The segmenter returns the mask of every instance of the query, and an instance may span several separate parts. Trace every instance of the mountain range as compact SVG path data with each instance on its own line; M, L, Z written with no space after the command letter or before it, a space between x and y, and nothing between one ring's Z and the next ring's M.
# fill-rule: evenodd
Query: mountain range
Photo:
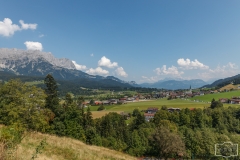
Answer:
M147 83L139 84L143 87L153 88L157 88L162 89L160 88L167 89L175 90L178 89L189 89L190 87L193 88L197 88L201 87L205 85L207 85L207 83L200 79L187 80L177 79L168 79L170 78L162 80L161 80L157 82L153 83Z
M74 62L66 58L56 58L49 52L43 52L35 50L10 49L6 48L0 48L0 79L4 79L3 75L5 75L5 79L11 77L21 76L25 76L24 79L27 79L26 76L35 77L41 77L40 80L48 74L52 74L55 79L62 81L69 81L68 86L71 83L76 83L80 86L93 88L96 87L102 87L106 88L108 87L112 88L116 87L125 88L137 87L170 89L174 90L179 89L186 89L193 88L208 87L212 87L221 86L225 84L232 83L240 84L240 74L235 76L223 79L217 80L211 84L207 84L207 83L200 79L187 80L179 79L166 79L153 83L148 83L138 84L134 81L127 82L113 76L109 76L105 77L97 75L91 75L77 69L77 66L75 66ZM12 73L10 74L3 74L5 73Z
M0 50L0 71L12 73L16 75L33 76L37 76L44 77L48 74L52 74L55 79L60 80L65 80L69 81L76 80L84 82L88 81L88 85L93 84L92 86L96 86L96 84L96 83L100 83L97 86L109 86L127 87L138 86L134 81L126 82L115 77L111 76L106 77L95 75L90 75L77 69L75 65L70 59L64 58L59 59L54 57L50 52L43 52L36 50L28 50L1 48Z

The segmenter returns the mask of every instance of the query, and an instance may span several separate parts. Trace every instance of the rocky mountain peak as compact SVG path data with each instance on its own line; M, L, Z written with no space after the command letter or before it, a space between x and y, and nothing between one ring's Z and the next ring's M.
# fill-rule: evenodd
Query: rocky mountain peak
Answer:
M36 50L23 50L14 48L12 49L4 48L0 48L0 66L1 68L10 69L15 69L13 68L17 65L14 63L16 63L19 65L17 66L22 65L24 66L31 62L39 63L37 62L39 61L43 61L43 60L53 65L53 66L60 67L68 69L76 69L75 65L72 62L72 61L66 58L59 58L61 59L56 58L49 52L43 52Z

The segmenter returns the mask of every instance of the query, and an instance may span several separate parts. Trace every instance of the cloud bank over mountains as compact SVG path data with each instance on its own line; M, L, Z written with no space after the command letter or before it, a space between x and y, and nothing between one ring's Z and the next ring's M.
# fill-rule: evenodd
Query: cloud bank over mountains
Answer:
M228 64L220 66L219 64L216 68L210 68L209 66L202 63L197 60L197 59L193 60L181 58L180 57L177 61L177 66L172 65L171 67L167 67L167 65L164 65L153 70L153 72L156 74L152 76L148 76L142 75L141 78L140 82L149 82L151 83L156 82L165 78L178 78L190 80L191 79L202 79L206 81L213 79L224 78L239 74L239 67L234 63L229 62ZM192 76L187 76L190 75L194 75L194 77Z
M120 77L124 77L124 78L128 77L128 75L125 71L123 67L119 66L117 62L113 62L105 56L103 56L98 62L98 67L94 68L87 68L87 66L78 64L76 61L72 61L76 68L76 69L84 71L85 69L87 74L96 75L107 76L111 73ZM116 68L115 70L113 69ZM113 72L110 72L111 71Z

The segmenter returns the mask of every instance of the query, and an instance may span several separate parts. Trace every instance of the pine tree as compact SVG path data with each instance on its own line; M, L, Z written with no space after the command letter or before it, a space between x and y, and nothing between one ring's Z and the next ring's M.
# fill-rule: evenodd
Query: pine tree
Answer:
M59 102L58 93L57 91L58 87L56 82L52 75L49 74L45 77L44 82L46 86L45 91L45 92L47 96L46 99L45 107L50 109L51 110L56 114L57 111L56 111L59 106Z
M85 119L84 122L85 129L90 126L93 126L94 125L92 117L92 114L90 110L90 106L89 108L88 106L87 111L85 114L84 119Z

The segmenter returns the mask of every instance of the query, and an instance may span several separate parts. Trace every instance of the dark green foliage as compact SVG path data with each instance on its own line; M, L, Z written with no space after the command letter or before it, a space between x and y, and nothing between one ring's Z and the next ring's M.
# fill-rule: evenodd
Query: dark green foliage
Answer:
M150 140L152 144L153 148L155 148L155 154L158 156L166 159L170 157L176 157L179 155L185 155L185 145L181 138L177 133L171 132L167 128L163 127L157 127L154 133L151 135Z
M211 106L210 106L212 109L217 108L222 108L223 106L223 104L219 101L212 101Z
M97 110L100 111L105 110L105 107L102 105L101 104Z
M59 115L59 114L57 110L59 106L59 102L58 91L57 92L58 87L56 82L52 75L49 74L45 77L44 82L46 86L45 91L45 92L47 96L46 98L45 107L48 108L54 112L55 114Z

